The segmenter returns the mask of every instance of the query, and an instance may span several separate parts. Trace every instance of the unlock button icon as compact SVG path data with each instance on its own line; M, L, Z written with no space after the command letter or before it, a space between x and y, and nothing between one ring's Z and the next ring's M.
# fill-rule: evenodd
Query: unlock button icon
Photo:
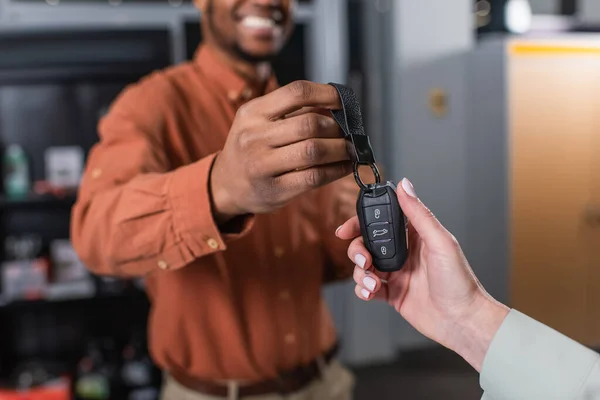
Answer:
M390 222L391 216L390 210L388 205L379 205L377 206L365 207L364 211L366 227L374 223L381 223Z
M381 240L377 241L371 242L371 246L373 253L373 257L380 259L390 259L394 257L396 252L394 242L393 240Z

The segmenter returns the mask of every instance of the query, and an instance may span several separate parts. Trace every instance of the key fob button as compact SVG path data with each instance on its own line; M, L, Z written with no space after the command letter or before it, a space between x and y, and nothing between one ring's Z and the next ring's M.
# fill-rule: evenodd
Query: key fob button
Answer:
M378 240L376 241L370 241L370 245L372 248L372 253L375 258L382 259L389 259L394 258L396 252L393 240Z
M364 207L365 215L365 222L367 227L374 223L390 222L390 211L388 205L383 205L379 206Z
M387 223L375 223L367 227L368 236L370 241L383 240L393 239L393 224Z
M391 204L390 198L387 192L385 191L384 190L382 195L377 193L378 192L373 193L373 197L370 195L365 195L362 200L363 206L366 207L380 205Z

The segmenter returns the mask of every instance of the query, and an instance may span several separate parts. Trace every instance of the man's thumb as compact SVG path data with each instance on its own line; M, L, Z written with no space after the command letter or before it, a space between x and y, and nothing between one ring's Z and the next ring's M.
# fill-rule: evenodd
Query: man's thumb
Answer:
M446 230L432 213L418 198L412 183L405 177L398 186L397 193L400 205L404 213L420 236L425 243L431 246L439 245L449 237L449 233Z

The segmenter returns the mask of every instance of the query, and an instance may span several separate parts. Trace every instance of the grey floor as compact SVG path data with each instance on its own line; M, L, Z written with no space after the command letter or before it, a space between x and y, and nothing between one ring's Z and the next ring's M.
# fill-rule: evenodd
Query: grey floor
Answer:
M450 400L480 400L482 393L478 381L478 374L467 364L462 359L445 349L435 349L400 355L398 362L390 365L373 366L354 369L357 379L357 386L354 400L433 400L437 399Z

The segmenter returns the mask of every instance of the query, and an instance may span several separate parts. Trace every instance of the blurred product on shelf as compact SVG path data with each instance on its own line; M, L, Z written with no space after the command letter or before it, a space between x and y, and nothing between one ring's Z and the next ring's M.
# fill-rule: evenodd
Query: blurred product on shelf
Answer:
M44 152L45 174L45 179L31 182L29 161L23 148L17 144L11 144L5 149L3 157L4 196L9 200L21 200L30 197L32 193L38 195L47 195L59 198L75 195L82 176L85 156L82 148L78 146L48 147Z
M62 299L72 299L93 297L96 293L96 289L92 277L73 249L71 241L67 239L59 239L51 242L50 247L50 252L51 268L50 272L51 282L48 286L44 297L49 300Z
M70 240L66 239L59 239L51 242L50 247L50 255L52 262L52 278L53 282L70 282L89 278L89 273L85 266L81 261L74 250Z
M46 287L48 283L49 261L46 257L40 256L42 244L42 239L36 235L29 235L20 237L9 237L5 239L5 261L1 265L0 277L1 285L1 296L4 301L21 300L30 300L42 298Z
M49 254L43 251L42 239L34 234L20 237L8 237L5 241L5 261L0 264L0 304L20 300L53 300L86 298L93 297L96 293L96 286L92 277L73 250L70 240L62 239L52 241L49 246Z
M122 353L122 358L123 364L121 370L121 378L124 385L128 392L127 400L152 400L157 399L159 394L157 389L153 385L153 365L147 352L142 338L144 333L138 332L131 337L131 338L125 347Z
M48 266L46 260L42 259L31 260L7 261L2 264L2 272L1 276L2 284L2 300L8 302L16 300L35 300L44 298L44 293L47 286Z
M40 253L42 245L42 238L37 235L26 235L19 237L8 236L5 240L5 259L10 260L30 260L36 258Z
M78 363L74 384L74 395L77 400L104 400L111 399L134 400L156 400L159 394L156 384L156 370L149 358L141 331L132 335L120 352L117 349L114 340L110 338L88 340L85 353Z
M41 363L35 362L29 362L17 366L8 385L0 386L0 400L71 400L71 381L66 377L54 374Z
M89 340L85 353L78 364L74 385L74 391L77 400L106 400L111 398L111 389L114 385L117 374L117 365L110 361L114 358L115 348L114 343L111 338L99 341L95 340Z
M45 196L51 196L62 199L70 195L72 196L76 193L74 189L71 189L59 186L56 186L47 181L36 181L34 184L33 191L36 195Z
M5 196L12 199L17 198L22 198L28 196L31 188L28 160L24 150L19 144L11 144L6 149L3 156L3 166L4 188Z
M68 189L78 188L82 175L84 160L84 153L82 148L78 146L67 146L65 147L53 147L47 148L44 155L45 161L46 180L51 187Z

